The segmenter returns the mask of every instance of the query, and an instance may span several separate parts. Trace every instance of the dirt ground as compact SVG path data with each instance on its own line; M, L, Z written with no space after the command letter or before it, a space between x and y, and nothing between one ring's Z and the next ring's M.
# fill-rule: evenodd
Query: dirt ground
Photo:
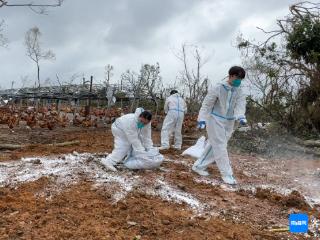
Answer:
M260 156L232 153L231 157L236 177L240 183L235 188L222 184L217 168L212 165L210 177L199 177L190 170L194 159L187 157L182 157L179 152L171 151L164 152L165 160L160 169L152 171L130 171L122 168L116 173L107 173L96 164L96 160L112 150L113 140L111 133L107 128L87 129L73 127L50 130L20 128L12 132L4 127L0 127L0 144L24 144L24 148L12 151L0 151L0 225L0 239L184 239L316 239L311 231L307 236L288 233L288 214L295 212L303 212L320 219L318 203L308 201L308 197L314 197L312 190L320 192L318 185L312 185L319 177L316 172L320 165L319 160L315 160L304 168L311 171L303 171L298 159L291 159L288 165L288 159L266 159ZM80 145L59 147L48 144L79 140ZM154 132L153 141L159 145L159 132ZM193 136L189 136L185 148L191 144ZM309 187L300 179L308 179ZM297 191L288 191L294 187Z

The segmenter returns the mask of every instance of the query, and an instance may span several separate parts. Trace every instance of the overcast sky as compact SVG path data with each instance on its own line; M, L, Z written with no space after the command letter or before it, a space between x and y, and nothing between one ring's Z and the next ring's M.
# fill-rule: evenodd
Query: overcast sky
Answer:
M42 45L44 49L51 49L56 55L56 60L52 62L44 60L41 64L41 76L42 82L49 77L54 84L56 73L62 79L66 80L77 73L86 77L93 75L96 82L101 82L104 76L104 66L110 64L114 66L114 72L113 83L117 82L121 74L128 69L138 72L143 63L160 63L161 75L165 83L173 83L183 66L173 53L179 49L182 43L194 44L200 46L202 50L203 57L210 57L202 72L213 82L218 81L224 77L229 67L233 65L240 65L239 51L235 47L236 37L241 33L251 39L260 39L264 36L256 27L260 27L271 30L275 27L276 19L288 14L288 6L297 1L280 0L134 0L65 0L61 7L48 9L48 15L39 15L27 8L0 8L0 19L5 20L4 33L9 40L8 48L0 48L0 87L5 88L11 87L11 81L15 81L15 88L21 84L21 76L28 76L30 80L29 86L36 78L36 68L33 62L27 57L24 42L25 31L37 25L42 33ZM7 0L11 2L27 2L22 0Z

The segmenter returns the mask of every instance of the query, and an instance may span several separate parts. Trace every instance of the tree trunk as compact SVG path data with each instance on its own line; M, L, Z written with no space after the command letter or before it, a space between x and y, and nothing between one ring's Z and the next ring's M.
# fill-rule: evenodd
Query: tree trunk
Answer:
M154 101L155 105L155 112L154 116L155 120L157 117L159 108L159 104L156 98L155 97L151 99Z
M131 104L130 109L131 114L133 111L133 109L135 105L135 100L136 102L135 98L134 98ZM121 103L122 103L122 102L121 101ZM121 108L122 108L122 107L121 106Z
M37 72L38 86L39 90L41 86L39 85L41 85L40 82L40 67L38 61L37 64Z

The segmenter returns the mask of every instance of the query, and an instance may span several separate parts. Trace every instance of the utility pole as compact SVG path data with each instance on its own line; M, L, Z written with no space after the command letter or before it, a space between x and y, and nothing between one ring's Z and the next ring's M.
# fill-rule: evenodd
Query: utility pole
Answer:
M86 116L90 115L91 102L91 98L93 81L93 76L90 77L90 81L89 96L89 100L88 104L85 108L85 114Z

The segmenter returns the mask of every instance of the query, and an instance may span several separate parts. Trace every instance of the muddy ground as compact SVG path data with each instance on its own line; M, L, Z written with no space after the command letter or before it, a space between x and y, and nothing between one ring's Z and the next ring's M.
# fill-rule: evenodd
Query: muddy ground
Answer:
M215 165L210 168L211 177L200 177L190 171L194 159L181 156L179 152L171 151L164 153L166 159L161 168L153 171L130 171L122 168L116 173L106 173L97 162L112 150L113 139L109 128L87 129L72 127L51 130L18 128L12 132L5 127L0 127L0 144L24 144L25 148L12 151L0 150L0 239L247 239L315 239L313 229L306 235L290 234L286 229L288 225L288 214L295 212L303 212L319 218L319 197L320 160L293 156L289 158L268 158L258 155L234 152L230 156L239 185L231 187L222 183ZM63 147L51 146L47 144L64 142L78 140L80 145ZM192 143L193 136L186 136L185 148ZM159 145L159 132L154 132L154 142Z

